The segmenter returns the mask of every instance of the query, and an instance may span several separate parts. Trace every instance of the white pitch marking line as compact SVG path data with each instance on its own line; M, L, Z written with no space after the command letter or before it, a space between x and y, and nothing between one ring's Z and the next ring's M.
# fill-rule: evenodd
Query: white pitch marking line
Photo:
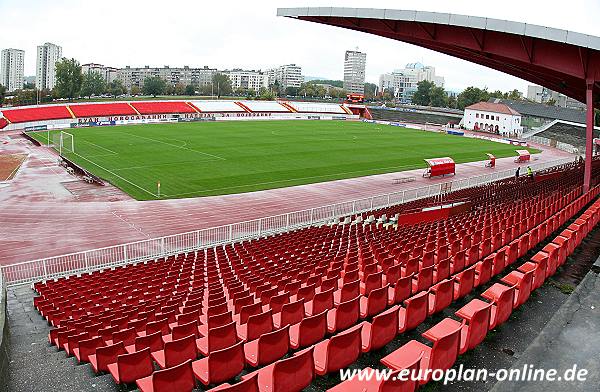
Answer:
M182 146L174 145L176 144L169 143L159 140L138 135L127 133L128 135L153 141L178 148L186 150L205 155L210 156L216 159L222 160L226 160L226 158L207 153ZM171 139L169 140L174 140L180 142L186 143L188 142L176 139Z

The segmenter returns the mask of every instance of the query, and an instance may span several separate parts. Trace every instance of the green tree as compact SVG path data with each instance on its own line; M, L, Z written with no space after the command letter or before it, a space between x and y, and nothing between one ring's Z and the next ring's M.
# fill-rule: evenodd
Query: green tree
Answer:
M259 91L258 98L258 99L263 100L273 100L275 96L273 91L264 87L261 87Z
M285 88L285 94L291 96L296 96L299 94L300 88L296 87L290 87L292 86Z
M80 94L85 97L85 96L90 97L93 95L101 95L106 89L106 84L104 79L100 73L96 72L87 72L83 77Z
M522 96L519 90L515 89L514 89L507 94L507 98L513 100L522 100Z
M120 95L125 94L126 91L121 80L115 80L111 82L110 82L107 87L107 92L115 98Z
M195 94L195 86L191 84L188 84L185 88L185 95L190 96L196 95Z
M498 90L495 91L489 94L490 98L501 98L499 99L507 98L508 94L509 93L503 93L502 91Z
M174 87L174 94L178 96L182 96L185 92L186 90L186 86L181 83L177 83Z
M365 92L365 98L368 99L372 99L375 97L377 90L377 85L372 83L367 82L364 86Z
M455 109L457 108L457 100L455 96L453 95L448 97L447 107Z
M146 77L144 81L144 85L142 90L145 95L151 95L154 97L165 94L167 87L165 81L161 78L157 76L152 77Z
M214 73L212 80L212 86L214 93L219 99L223 95L227 95L232 93L232 88L231 81L228 75L221 73Z
M441 87L434 86L430 91L430 100L429 105L435 107L447 107L448 105L448 96L445 90Z
M64 58L56 63L56 84L55 88L57 95L63 98L68 98L71 102L74 98L78 97L82 86L83 76L79 62L73 58L69 59Z
M6 87L0 84L0 103L1 105L4 101L6 94Z
M487 101L490 97L487 89L482 89L472 86L467 88L457 96L457 108L462 110L466 107L481 101Z
M140 95L141 91L141 89L136 85L132 85L130 90L130 94L133 96L137 96Z
M412 97L412 103L418 105L429 106L431 103L431 90L435 87L434 83L429 81L423 80L417 84L417 89L414 93Z

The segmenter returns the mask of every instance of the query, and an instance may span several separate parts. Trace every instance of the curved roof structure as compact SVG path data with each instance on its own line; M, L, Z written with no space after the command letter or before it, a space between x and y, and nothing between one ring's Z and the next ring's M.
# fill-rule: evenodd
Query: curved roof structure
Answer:
M323 7L279 8L277 15L341 27L377 35L420 46L492 68L555 90L582 102L586 102L586 87L592 85L594 106L600 107L600 37L564 30L517 22L480 17L442 13L404 10Z

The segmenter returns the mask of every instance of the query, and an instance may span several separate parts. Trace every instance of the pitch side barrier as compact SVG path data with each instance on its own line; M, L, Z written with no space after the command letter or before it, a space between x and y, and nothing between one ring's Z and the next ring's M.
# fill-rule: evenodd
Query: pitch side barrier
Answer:
M90 250L14 264L0 267L0 273L8 286L32 283L72 275L88 273L97 270L116 267L210 247L262 237L329 222L345 217L392 206L432 196L436 196L463 189L478 186L514 176L514 169L503 171L411 189L345 202L222 226ZM534 171L538 171L561 166L573 162L573 158L569 157L547 162L530 165Z

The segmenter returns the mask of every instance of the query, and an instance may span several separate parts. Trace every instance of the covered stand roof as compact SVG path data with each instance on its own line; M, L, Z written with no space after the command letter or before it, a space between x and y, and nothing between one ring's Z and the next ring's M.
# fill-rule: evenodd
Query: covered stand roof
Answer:
M324 7L278 8L278 15L361 31L420 46L492 68L549 88L586 103L586 80L593 82L594 106L600 108L600 37L564 30L517 22L480 17L430 12L402 10Z

